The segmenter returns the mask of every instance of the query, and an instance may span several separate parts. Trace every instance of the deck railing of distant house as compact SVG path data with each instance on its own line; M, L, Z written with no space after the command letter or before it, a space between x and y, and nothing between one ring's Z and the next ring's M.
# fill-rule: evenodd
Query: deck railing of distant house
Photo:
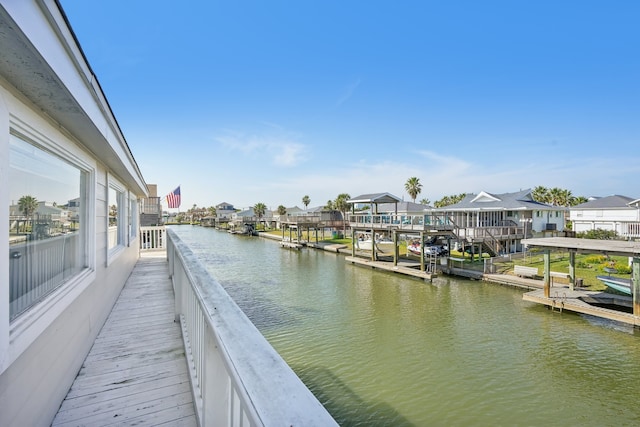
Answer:
M264 425L283 426L320 426L337 425L331 416L272 347L188 247L171 229L167 231L167 254L175 295L176 318L181 322L186 352L191 374L194 402L200 425L241 426L260 426Z
M140 227L140 251L165 250L167 243L166 234L166 228L163 226L151 226L147 227Z
M627 238L636 238L640 237L640 222L626 222L621 224L621 231L620 236Z
M426 230L432 228L440 230L453 230L453 224L446 218L436 215L431 214L419 215L393 214L379 214L360 213L349 215L349 222L351 227L362 228L366 227L395 229L404 230Z

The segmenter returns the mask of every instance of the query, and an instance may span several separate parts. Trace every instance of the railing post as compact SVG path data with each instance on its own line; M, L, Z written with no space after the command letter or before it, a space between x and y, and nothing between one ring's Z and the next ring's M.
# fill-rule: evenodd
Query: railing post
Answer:
M232 425L229 418L230 412L229 403L231 391L230 378L224 364L223 360L220 356L219 350L212 332L208 331L205 336L206 342L204 373L204 378L201 390L202 394L203 408L203 425Z

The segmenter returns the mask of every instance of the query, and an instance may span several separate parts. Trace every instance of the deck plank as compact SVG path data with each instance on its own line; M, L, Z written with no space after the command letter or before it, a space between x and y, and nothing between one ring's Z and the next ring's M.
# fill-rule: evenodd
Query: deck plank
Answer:
M189 377L179 323L174 322L174 298L166 261L161 253L159 257L141 257L128 280L57 414L51 426L106 425L170 425L193 426L197 425L190 388Z

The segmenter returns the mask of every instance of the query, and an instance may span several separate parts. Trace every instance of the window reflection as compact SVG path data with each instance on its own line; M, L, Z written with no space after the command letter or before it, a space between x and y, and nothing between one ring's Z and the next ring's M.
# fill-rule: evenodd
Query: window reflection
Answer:
M80 168L16 136L11 134L9 149L9 180L10 204L9 208L10 288L10 316L12 320L87 267L85 244L86 238L84 230L86 214L86 189L87 173Z
M118 221L118 214L119 210L118 201L118 192L114 187L109 187L108 194L108 248L111 249L115 247L119 244Z

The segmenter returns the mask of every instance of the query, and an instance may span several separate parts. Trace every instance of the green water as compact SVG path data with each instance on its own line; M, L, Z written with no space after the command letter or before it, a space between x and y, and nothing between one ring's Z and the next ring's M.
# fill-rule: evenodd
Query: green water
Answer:
M605 426L640 425L637 386L640 382L640 338L632 328L566 312L562 314L522 301L522 291L493 284L449 278L436 278L432 284L346 264L342 256L314 250L293 251L280 248L277 242L259 238L240 237L206 228L183 226L174 228L254 323L342 426L540 426Z

